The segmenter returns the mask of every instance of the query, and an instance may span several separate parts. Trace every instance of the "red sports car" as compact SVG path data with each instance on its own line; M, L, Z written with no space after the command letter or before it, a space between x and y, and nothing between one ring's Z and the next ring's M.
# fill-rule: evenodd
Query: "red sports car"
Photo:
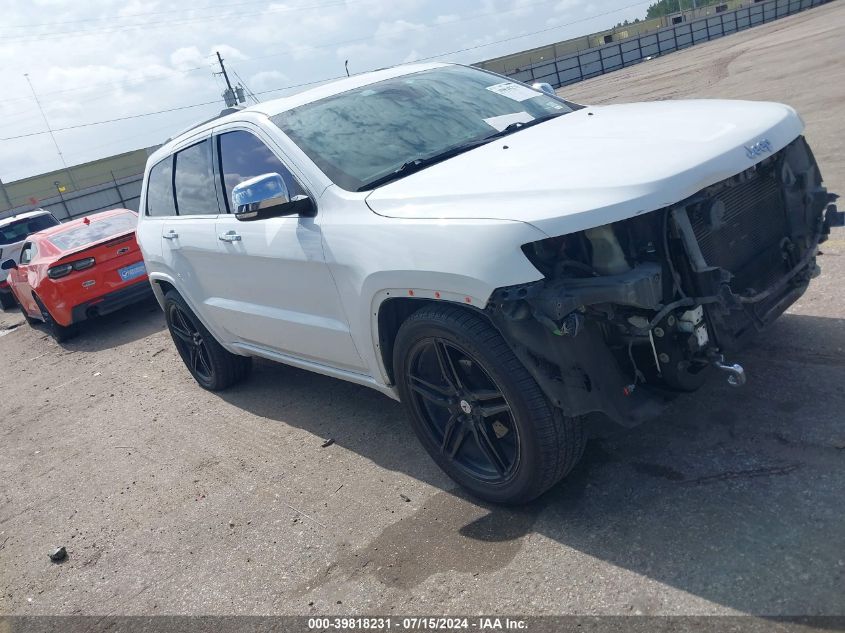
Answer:
M29 323L46 322L55 340L61 341L72 335L76 324L92 316L106 314L152 295L145 268L135 237L137 214L127 209L116 209L65 223L31 234L22 247L18 263L11 259L2 262L2 269L9 271L8 282Z

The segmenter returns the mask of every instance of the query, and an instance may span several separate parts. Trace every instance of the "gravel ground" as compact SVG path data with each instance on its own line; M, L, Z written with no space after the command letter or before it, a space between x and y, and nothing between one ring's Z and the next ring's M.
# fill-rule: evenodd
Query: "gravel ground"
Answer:
M198 389L177 356L156 303L146 303L89 324L78 338L59 346L41 329L27 326L17 312L0 313L0 420L0 614L289 614L362 613L679 614L845 614L845 353L845 302L839 281L845 273L845 237L839 228L823 249L821 278L755 347L741 355L750 383L739 391L716 379L698 393L678 398L661 418L631 430L602 428L574 474L533 505L518 510L486 506L464 496L422 453L398 405L373 391L279 365L259 363L250 382L218 395ZM845 193L845 166L839 146L845 117L845 62L842 50L845 3L836 3L565 89L566 97L587 103L696 96L772 99L795 105L807 121L809 136L830 188ZM51 563L47 554L57 545L66 545L70 557L62 564Z

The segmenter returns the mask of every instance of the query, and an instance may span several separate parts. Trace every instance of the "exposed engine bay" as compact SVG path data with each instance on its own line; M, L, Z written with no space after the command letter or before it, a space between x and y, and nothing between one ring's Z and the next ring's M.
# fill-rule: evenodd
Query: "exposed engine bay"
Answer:
M746 171L706 188L675 205L616 223L523 245L524 253L545 278L541 281L496 290L486 310L548 397L570 417L600 411L619 423L630 426L659 413L671 392L696 390L714 370L724 373L732 386L745 383L743 367L726 360L779 316L805 292L811 279L819 273L815 255L833 226L842 226L844 214L832 204L837 196L826 192L813 154L802 136L786 147Z

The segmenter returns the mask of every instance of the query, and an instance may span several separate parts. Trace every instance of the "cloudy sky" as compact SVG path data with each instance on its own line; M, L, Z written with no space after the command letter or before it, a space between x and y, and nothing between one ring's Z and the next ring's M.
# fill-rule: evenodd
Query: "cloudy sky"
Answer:
M607 28L620 21L644 16L648 1L627 0L231 0L195 0L175 3L152 0L1 0L0 5L0 80L5 97L0 102L0 179L6 182L60 168L61 163L23 73L28 73L67 163L72 165L161 142L171 134L222 109L223 80L212 73L217 69L214 51L220 51L234 80L241 80L264 101L301 89L285 87L340 76L346 59L352 73L435 56L438 60L470 63ZM60 129L125 117L120 121L64 130ZM135 116L170 109L168 113Z

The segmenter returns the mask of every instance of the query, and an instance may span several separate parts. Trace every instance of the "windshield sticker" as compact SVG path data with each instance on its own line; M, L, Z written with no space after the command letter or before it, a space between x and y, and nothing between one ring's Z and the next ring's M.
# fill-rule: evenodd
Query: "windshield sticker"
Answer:
M540 96L542 95L534 90L526 86L511 82L504 82L487 87L486 89L519 102Z
M502 131L512 124L517 123L527 123L535 119L527 112L522 111L515 113L491 117L485 119L483 121L498 131Z

